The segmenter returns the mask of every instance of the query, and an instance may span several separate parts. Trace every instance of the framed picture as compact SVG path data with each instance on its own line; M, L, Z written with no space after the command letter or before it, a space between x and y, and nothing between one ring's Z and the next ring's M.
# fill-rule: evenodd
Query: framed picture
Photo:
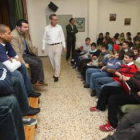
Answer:
M85 18L74 18L75 20L75 24L79 32L85 32Z
M131 25L131 18L125 18L124 21L124 25L128 26Z
M109 20L112 21L116 21L116 14L110 14Z

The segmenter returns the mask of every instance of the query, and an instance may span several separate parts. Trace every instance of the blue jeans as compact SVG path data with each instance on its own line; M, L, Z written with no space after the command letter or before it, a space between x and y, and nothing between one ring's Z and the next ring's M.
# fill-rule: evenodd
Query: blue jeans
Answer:
M20 72L16 70L16 71L13 72L11 77L11 82L14 89L14 92L19 104L22 114L26 114L29 110L28 96L27 95L26 89L24 83L23 78Z
M97 78L104 77L110 77L111 76L108 72L104 71L103 72L99 71L100 72L95 72L91 74L90 81L90 86L91 90L95 90L96 86L95 88L95 81Z
M100 72L100 69L98 68L88 68L86 71L86 85L90 85L90 80L92 73Z
M33 88L32 87L30 78L27 70L24 64L22 64L20 68L17 70L21 72L19 73L21 73L23 78L22 79L24 80L24 84L26 89L26 91L28 94L33 92Z
M24 130L23 127L22 118L18 104L16 98L15 99L14 95L8 95L10 96L6 96L0 97L0 139L3 140L25 140Z
M112 77L101 77L103 78L98 78L95 80L96 94L98 97L101 91L104 86L111 86L120 87L120 84L112 79Z

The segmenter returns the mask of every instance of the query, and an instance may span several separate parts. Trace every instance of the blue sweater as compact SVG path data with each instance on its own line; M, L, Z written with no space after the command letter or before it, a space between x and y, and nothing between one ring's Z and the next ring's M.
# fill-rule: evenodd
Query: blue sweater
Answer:
M120 68L121 64L121 60L119 58L115 59L117 58L107 58L107 57L103 60L103 63L106 67L106 69L104 69L105 71L110 68L111 69L115 69L116 70Z

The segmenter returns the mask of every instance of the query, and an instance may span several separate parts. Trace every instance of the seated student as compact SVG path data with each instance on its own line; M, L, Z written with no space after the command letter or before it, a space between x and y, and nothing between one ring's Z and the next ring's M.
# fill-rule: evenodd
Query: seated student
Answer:
M140 40L140 32L138 32L136 36L133 38L133 42L137 41L135 40Z
M118 36L119 40L121 46L123 42L124 42L125 38L125 37L124 33L121 33L119 37Z
M113 44L120 44L119 39L119 33L116 33L112 40L113 42Z
M103 62L104 66L100 69L95 68L93 69L89 69L87 70L87 74L91 73L89 74L91 74L90 79L90 86L91 92L92 90L91 96L95 96L96 94L95 90L96 86L95 88L95 83L96 79L100 78L101 77L111 77L112 75L112 74L107 72L108 68L109 69L115 70L114 71L119 69L121 65L121 60L119 58L119 52L116 51L114 54L108 57L104 58L102 62ZM97 96L99 96L98 94Z
M82 65L81 67L79 63L79 70L81 74L83 79L85 80L85 74L87 69L90 68L95 67L97 66L94 66L95 63L98 63L98 58L101 52L101 48L103 44L101 44L98 46L98 50L91 55L90 54L90 59L86 61L83 63L81 62L83 61L79 62L83 64ZM90 62L96 62L94 63L93 64L93 65L89 65L88 63ZM96 44L92 44L92 47L96 46L94 45ZM96 61L94 61L94 60L95 60Z
M43 85L47 85L44 81L44 74L42 62L39 57L37 57L34 51L35 47L33 47L33 46L28 33L29 27L27 20L21 19L17 21L17 25L15 29L12 32L12 38L11 42L12 46L13 47L20 58L22 63L28 68L30 67L31 69L31 80L32 84L36 85L37 86Z
M0 97L0 139L3 140L25 140L24 130L23 127L22 118L19 107L18 103L14 95L12 94L14 93L12 87L10 79L11 75L10 74L2 64L0 63Z
M101 46L101 52L98 58L94 56L93 60L90 64L89 62L89 65L97 68L101 68L103 65L102 60L103 62L103 59L109 56L108 47L107 45L103 44ZM90 75L88 71L89 71L93 68L88 68L86 71L86 79L85 83L84 88L89 88L90 86L90 79L91 73Z
M97 41L97 45L101 45L99 44L103 43L104 37L103 38L103 33L100 33L98 38Z
M140 96L139 98L138 93L140 90L140 72L138 72L134 74L134 77L130 77L128 74L128 76L124 76L124 75L119 77L119 80L123 82L121 83L127 83L127 88L125 87L116 87L109 85L111 86L104 86L101 91L98 102L96 107L91 107L90 110L93 111L99 111L97 110L104 111L106 108L107 103L108 105L108 123L99 127L101 131L111 131L115 129L117 127L118 123L117 114L120 106L127 104L140 104Z
M123 60L124 56L125 53L130 51L129 42L125 41L124 41L122 45L122 49L120 51L120 59Z
M122 84L121 79L123 76L132 77L133 77L134 74L138 71L138 67L135 65L133 61L134 57L134 53L132 52L126 52L124 56L124 60L125 64L122 64L118 70L114 73L113 77L106 77L98 78L95 80L96 94L99 95L101 90L104 86L114 86L119 87L123 86L123 82Z
M140 45L140 39L135 39L134 43L134 47L136 45Z
M119 123L117 128L113 135L109 135L105 138L101 140L140 140L140 134L139 136L140 132L140 109L133 111L127 114L123 117Z
M103 42L104 44L105 42L105 40L112 40L110 36L110 33L108 32L106 32Z
M18 76L16 75L22 74L22 75L24 79L24 83L27 91L28 97L38 97L42 94L40 93L36 93L38 92L33 91L31 83L29 77L28 73L24 64L21 64L20 59L12 47L9 42L11 41L11 37L12 38L10 29L6 25L0 24L0 62L2 62L12 74L13 75ZM19 70L20 72L20 73L18 72ZM21 80L23 79L18 79Z
M75 49L74 60L74 68L77 68L79 61L79 56L81 56L89 52L89 51L91 47L90 42L90 38L87 37L85 40L85 45L84 45L80 47L76 50Z
M96 43L93 42L91 45L91 50L90 48L89 52L82 56L83 59L81 59L79 65L78 66L78 70L81 71L83 67L84 64L90 62L92 57L92 56L97 55L99 56L100 52L100 51L96 49Z
M135 46L133 47L134 59L135 61L140 63L140 46Z
M129 32L126 33L126 37L125 41L129 42L129 47L132 47L133 45L131 35L131 33Z

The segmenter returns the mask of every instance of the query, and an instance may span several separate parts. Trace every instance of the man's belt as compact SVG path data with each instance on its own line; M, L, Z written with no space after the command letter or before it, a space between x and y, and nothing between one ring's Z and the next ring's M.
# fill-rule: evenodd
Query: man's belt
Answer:
M53 44L48 44L51 45L57 45L61 43L55 43Z

